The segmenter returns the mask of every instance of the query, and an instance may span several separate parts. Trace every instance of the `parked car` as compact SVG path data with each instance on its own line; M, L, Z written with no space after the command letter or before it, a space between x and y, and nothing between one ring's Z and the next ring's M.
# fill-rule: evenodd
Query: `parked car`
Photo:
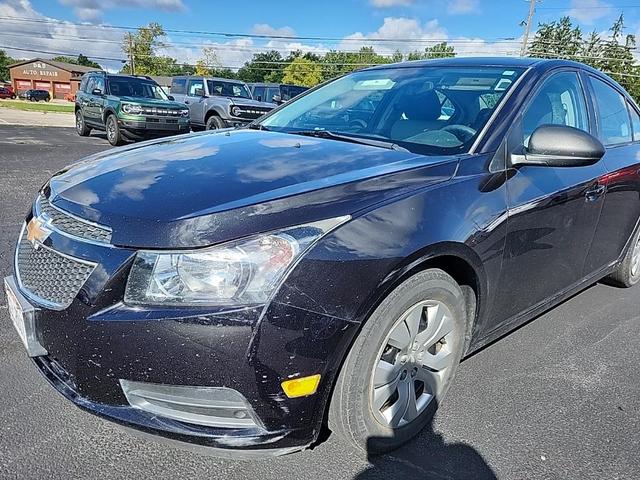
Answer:
M265 101L272 102L279 105L292 99L308 90L308 87L294 85L273 83L251 83L249 84L253 98L259 101Z
M243 82L225 79L193 76L174 77L172 81L171 92L177 101L184 102L189 108L192 127L196 129L204 129L208 130L244 126L275 108L275 104L253 100L248 86Z
M123 144L127 140L135 140L155 138L190 132L189 110L182 104L175 101L154 81L148 77L108 74L104 72L91 72L83 75L80 87L76 93L75 104L76 128L78 135L88 136L92 129L105 130L109 143L115 146Z
M338 78L241 129L169 139L92 156L55 174L37 194L18 239L14 275L5 279L10 316L35 365L61 394L82 408L113 421L167 438L248 455L288 453L314 444L327 421L331 431L369 453L393 450L417 434L428 422L450 386L460 360L597 281L629 288L640 280L640 110L623 88L605 74L576 62L527 58L454 58L373 67ZM352 106L358 105L357 122L352 122Z
M45 90L34 89L30 89L19 93L18 98L34 102L43 101L50 101L51 97L49 92Z
M15 99L16 97L15 93L12 87L8 86L6 87L0 87L0 99Z

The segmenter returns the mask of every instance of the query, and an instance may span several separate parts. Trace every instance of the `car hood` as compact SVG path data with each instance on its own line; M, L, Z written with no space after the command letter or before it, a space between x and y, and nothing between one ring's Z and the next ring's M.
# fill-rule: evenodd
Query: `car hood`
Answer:
M259 101L252 99L228 97L233 105L246 106L250 106L268 108L274 109L277 106L273 103Z
M53 204L78 216L112 228L113 244L141 248L185 248L209 245L254 233L331 217L351 214L396 195L451 178L457 163L455 157L431 157L351 143L264 131L239 130L194 134L153 141L95 155L55 174L44 189Z
M120 101L124 102L133 103L146 106L153 106L166 108L181 109L185 108L184 104L177 102L168 100L154 99L137 97L125 96L117 97Z

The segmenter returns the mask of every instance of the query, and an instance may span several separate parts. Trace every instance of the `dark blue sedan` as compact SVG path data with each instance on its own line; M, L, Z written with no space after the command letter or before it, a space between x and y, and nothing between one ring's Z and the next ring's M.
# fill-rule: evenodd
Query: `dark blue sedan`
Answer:
M371 453L393 450L425 427L450 386L460 360L600 279L627 288L640 281L640 113L637 105L615 81L600 72L575 62L536 59L466 58L385 65L353 73L305 93L245 128L173 137L100 153L55 174L36 196L17 243L14 272L5 281L11 317L35 365L59 392L85 410L141 431L227 453L283 454L314 445L325 427Z

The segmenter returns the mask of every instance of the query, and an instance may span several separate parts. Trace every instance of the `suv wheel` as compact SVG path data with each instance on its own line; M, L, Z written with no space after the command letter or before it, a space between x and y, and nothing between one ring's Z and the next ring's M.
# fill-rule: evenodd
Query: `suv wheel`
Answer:
M223 124L221 119L215 115L211 115L213 116L210 116L206 123L206 130L214 130L224 128Z
M81 110L77 110L75 115L76 117L76 127L77 133L81 136L89 136L91 129L86 126Z
M106 130L107 138L110 144L114 146L118 146L123 144L124 140L118 124L116 116L112 114L109 114L106 120Z
M420 432L430 420L450 385L464 350L466 326L465 297L459 285L443 270L429 269L412 276L393 290L368 319L350 351L338 378L330 405L329 428L349 441L358 448L369 453L383 453L399 447Z
M640 229L639 227L632 237L630 246L627 251L621 263L614 272L604 279L605 283L624 288L630 287L636 284L640 281Z

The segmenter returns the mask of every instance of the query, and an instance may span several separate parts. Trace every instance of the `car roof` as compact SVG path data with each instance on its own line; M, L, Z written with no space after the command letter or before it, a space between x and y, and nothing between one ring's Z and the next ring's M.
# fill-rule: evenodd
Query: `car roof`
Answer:
M219 77L215 77L192 75L185 75L181 76L173 76L171 80L180 79L194 79L198 80L198 79L218 81L241 84L246 85L246 82L241 80L224 78Z
M432 67L482 67L486 66L493 67L515 68L545 67L554 67L564 65L593 70L587 65L569 60L559 59L544 59L532 57L505 57L454 57L438 59L408 61L392 64L383 64L370 67L366 70L384 69L389 68Z

